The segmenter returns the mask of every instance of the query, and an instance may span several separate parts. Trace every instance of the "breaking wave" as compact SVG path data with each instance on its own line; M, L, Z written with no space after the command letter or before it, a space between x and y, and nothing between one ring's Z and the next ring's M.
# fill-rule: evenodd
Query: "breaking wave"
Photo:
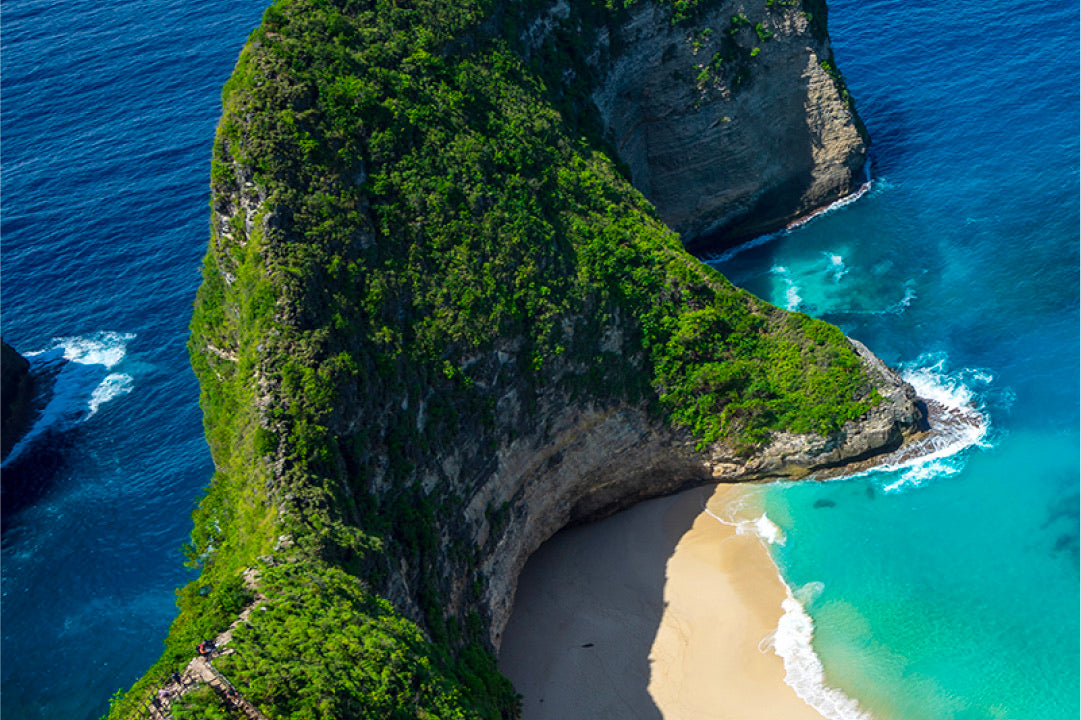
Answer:
M782 603L783 614L774 633L764 641L760 649L764 650L770 647L782 659L785 669L785 682L794 689L798 696L829 720L872 720L872 716L862 709L856 700L827 685L823 666L813 647L814 623L804 607L822 593L823 583L811 582L794 591L786 585L787 597Z
M916 390L917 396L926 403L931 430L924 437L911 441L888 457L867 473L886 475L880 485L883 492L900 492L920 487L933 480L954 475L962 470L968 456L961 451L974 447L989 447L990 424L982 394L995 380L988 370L966 368L948 371L948 357L945 353L924 354L910 365L902 367L900 376Z
M134 380L130 374L112 371L125 359L128 343L137 336L132 333L99 332L84 336L54 338L48 348L25 354L31 365L30 371L44 388L38 398L41 408L34 424L12 449L2 466L8 466L30 445L47 432L62 432L92 418L104 404L131 392L134 388Z
M775 631L760 642L759 650L765 652L771 649L782 661L785 668L785 681L801 699L829 720L872 720L871 716L860 708L859 703L826 683L823 664L813 649L814 624L805 607L818 598L825 588L822 582L810 582L793 591L778 573L786 589L786 598L782 603L783 614ZM783 545L785 541L784 532L764 514L753 520L737 521L721 518L707 509L708 513L722 523L735 526L737 534L755 534L767 545ZM739 512L740 507L736 505L729 507L726 514Z

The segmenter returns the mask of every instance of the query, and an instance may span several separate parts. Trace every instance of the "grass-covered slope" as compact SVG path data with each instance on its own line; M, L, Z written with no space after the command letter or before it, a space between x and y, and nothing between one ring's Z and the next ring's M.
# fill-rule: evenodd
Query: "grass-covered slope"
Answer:
M573 39L553 40L527 62L517 39L537 9L493 0L386 2L281 0L268 9L226 85L212 168L212 234L192 324L191 350L217 472L197 512L190 557L203 575L179 593L179 610L162 658L126 696L117 696L112 717L127 717L155 684L190 660L196 643L227 628L253 596L241 581L244 568L258 567L266 603L239 627L219 668L267 717L511 717L518 707L512 687L495 672L479 598L486 579L476 569L484 551L454 533L456 514L490 475L489 453L525 429L496 422L495 402L510 387L528 404L544 393L562 393L569 402L625 402L649 407L659 422L688 428L704 445L720 440L749 453L775 430L830 433L878 400L840 331L805 316L785 313L744 293L689 255L624 176L592 129L584 64L572 76L551 72L555 62L574 62ZM585 26L619 22L623 11L596 2L575 4ZM411 595L397 609L379 596L395 574L407 577ZM449 572L463 576L464 612L446 612ZM449 450L470 445L476 463L455 471L440 463ZM221 717L213 695L188 697L190 716ZM695 7L681 0L673 21L693 23Z

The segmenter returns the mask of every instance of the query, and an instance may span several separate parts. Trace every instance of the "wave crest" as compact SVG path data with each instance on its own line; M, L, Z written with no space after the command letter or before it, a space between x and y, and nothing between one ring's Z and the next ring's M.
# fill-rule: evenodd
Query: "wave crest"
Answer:
M765 644L772 647L775 654L781 658L785 668L785 682L793 688L798 696L829 720L873 720L871 715L862 709L858 702L826 684L823 665L813 649L814 623L806 611L804 603L810 603L825 589L821 582L803 585L794 592L786 585L787 597L782 603L783 614L778 623L777 629Z
M126 358L128 343L137 336L133 333L99 332L88 335L54 338L46 349L25 353L31 364L30 372L45 381L47 397L38 398L43 405L34 424L11 450L2 466L6 466L14 461L38 438L48 432L63 432L93 417L104 404L133 391L134 379L130 374L111 371Z
M991 425L983 395L994 380L993 374L984 369L965 368L952 371L948 369L948 357L945 353L923 354L915 362L902 366L900 374L915 390L918 397L926 403L931 430L922 437L908 442L865 474L887 474L880 487L885 492L899 492L918 488L933 480L953 475L963 470L967 457L963 451L975 447L988 447Z

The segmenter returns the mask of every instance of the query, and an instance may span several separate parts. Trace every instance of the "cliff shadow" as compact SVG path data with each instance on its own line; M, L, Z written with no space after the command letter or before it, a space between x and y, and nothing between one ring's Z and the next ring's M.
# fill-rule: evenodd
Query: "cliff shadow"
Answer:
M503 636L498 666L523 696L523 720L589 720L600 717L617 717L632 720L661 720L662 715L649 692L651 650L657 636L665 606L666 566L682 536L689 530L714 489L704 487L644 502L601 521L563 529L532 554L519 577L514 607Z

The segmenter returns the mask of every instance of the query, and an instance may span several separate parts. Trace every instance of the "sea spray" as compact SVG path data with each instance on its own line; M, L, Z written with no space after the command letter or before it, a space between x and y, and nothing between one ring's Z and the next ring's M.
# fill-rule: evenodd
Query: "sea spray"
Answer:
M823 665L813 648L814 624L804 606L824 590L822 583L814 582L803 585L794 592L786 585L786 598L782 603L783 614L771 639L766 642L782 660L786 671L785 682L794 689L797 695L829 720L872 720L872 716L860 708L859 702L826 684Z
M126 358L128 343L137 336L133 333L99 332L84 336L62 337L54 338L48 348L26 353L33 374L45 379L47 398L39 398L44 404L34 424L12 449L1 467L7 467L16 461L23 451L44 434L51 432L63 432L93 417L102 405L134 390L134 379L128 373L110 372Z
M931 430L924 437L911 441L865 473L886 477L880 486L884 492L897 492L917 488L932 480L951 476L963 470L966 457L963 451L973 447L988 447L990 420L985 409L985 402L977 387L991 385L994 375L987 370L966 368L956 371L947 371L948 356L942 353L923 355L914 362L901 367L901 377L914 388L918 397L927 404Z
M758 650L765 652L772 648L785 667L785 681L802 700L830 720L872 720L871 716L860 708L859 703L838 690L827 685L823 666L813 647L814 624L804 607L822 595L825 586L820 582L808 582L793 592L778 570L778 577L786 589L786 598L782 602L783 613L775 631L762 640ZM763 512L752 519L741 519L761 501L754 493L742 493L719 514L708 507L703 508L706 513L723 524L734 527L737 535L754 535L767 546L783 546L786 541L784 531Z

